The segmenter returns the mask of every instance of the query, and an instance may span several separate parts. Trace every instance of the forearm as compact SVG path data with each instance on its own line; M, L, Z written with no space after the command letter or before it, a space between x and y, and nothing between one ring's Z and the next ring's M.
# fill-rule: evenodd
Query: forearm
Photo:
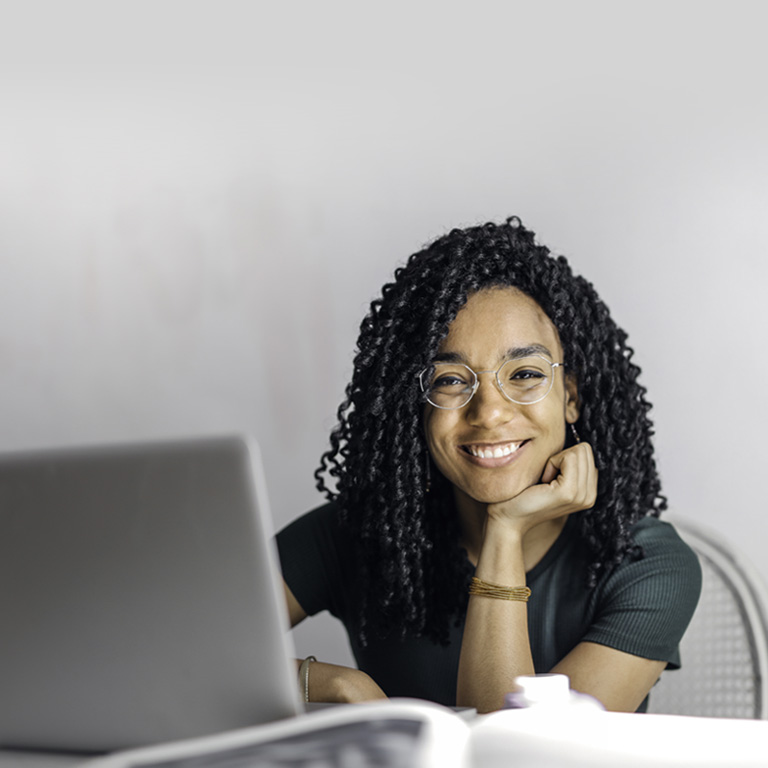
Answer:
M495 710L503 705L504 695L513 689L515 676L534 673L528 633L527 604L523 601L499 599L473 595L469 599L458 670L457 701L458 706L472 706L483 712ZM522 545L522 535L512 531L494 528L493 522L489 520L476 571L476 577L484 581L511 587L525 586L525 570Z

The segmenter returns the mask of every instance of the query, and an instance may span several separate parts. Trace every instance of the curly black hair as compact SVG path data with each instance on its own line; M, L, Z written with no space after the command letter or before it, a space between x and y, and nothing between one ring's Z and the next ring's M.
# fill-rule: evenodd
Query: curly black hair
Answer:
M358 638L364 645L370 632L411 632L445 644L450 626L463 615L471 567L459 544L459 527L450 484L432 466L430 493L425 492L431 468L422 425L424 402L416 377L432 361L455 316L473 292L492 287L513 286L538 302L559 332L567 370L577 377L580 403L579 434L592 446L599 475L597 499L593 508L578 515L580 533L592 556L585 578L590 586L625 557L642 557L642 552L631 540L630 527L647 514L658 516L666 507L655 462L646 390L638 382L639 370L625 332L617 326L590 282L574 274L564 256L554 257L515 216L505 222L453 230L410 257L373 303L361 326L352 378L337 414L338 421L315 475L318 489L337 504L342 521L358 545L359 593Z

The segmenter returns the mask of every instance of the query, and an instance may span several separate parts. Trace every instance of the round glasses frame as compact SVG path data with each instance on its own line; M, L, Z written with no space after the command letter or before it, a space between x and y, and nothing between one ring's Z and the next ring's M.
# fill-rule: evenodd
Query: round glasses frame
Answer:
M423 369L418 375L420 387L427 401L434 407L445 410L456 410L464 407L469 403L479 387L479 374L491 373L495 375L497 386L504 397L511 402L521 405L532 405L541 401L549 394L553 386L556 367L564 368L564 363L554 363L540 355L530 355L526 357L537 357L551 366L551 373L548 389L542 395L534 400L522 401L516 400L508 394L503 385L499 376L500 371L511 361L507 360L496 370L487 370L475 371L466 364L457 364L469 371L472 375L473 381L465 401L455 406L448 406L440 405L431 400L429 394L429 387L425 385L424 376L430 372L438 363Z

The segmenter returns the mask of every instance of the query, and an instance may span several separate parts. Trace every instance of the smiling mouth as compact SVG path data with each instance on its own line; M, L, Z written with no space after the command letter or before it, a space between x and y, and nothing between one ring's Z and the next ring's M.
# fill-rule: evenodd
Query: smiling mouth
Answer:
M524 441L514 442L492 445L470 444L462 445L461 449L474 457L484 459L501 458L509 456L514 453L527 441L523 440Z

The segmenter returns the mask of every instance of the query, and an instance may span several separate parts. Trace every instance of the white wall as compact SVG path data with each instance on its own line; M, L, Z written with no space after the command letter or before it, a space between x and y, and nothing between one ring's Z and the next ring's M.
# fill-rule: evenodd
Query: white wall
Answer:
M633 342L653 402L660 464L672 509L722 530L768 576L764 549L768 358L763 296L768 276L768 140L766 6L760 2L417 2L373 5L359 2L179 2L8 3L0 29L0 449L233 430L251 430L262 442L275 515L279 526L319 501L311 477L350 371L354 339L368 303L399 262L448 228L516 214L594 283ZM299 653L345 662L349 656L326 621L299 630Z

